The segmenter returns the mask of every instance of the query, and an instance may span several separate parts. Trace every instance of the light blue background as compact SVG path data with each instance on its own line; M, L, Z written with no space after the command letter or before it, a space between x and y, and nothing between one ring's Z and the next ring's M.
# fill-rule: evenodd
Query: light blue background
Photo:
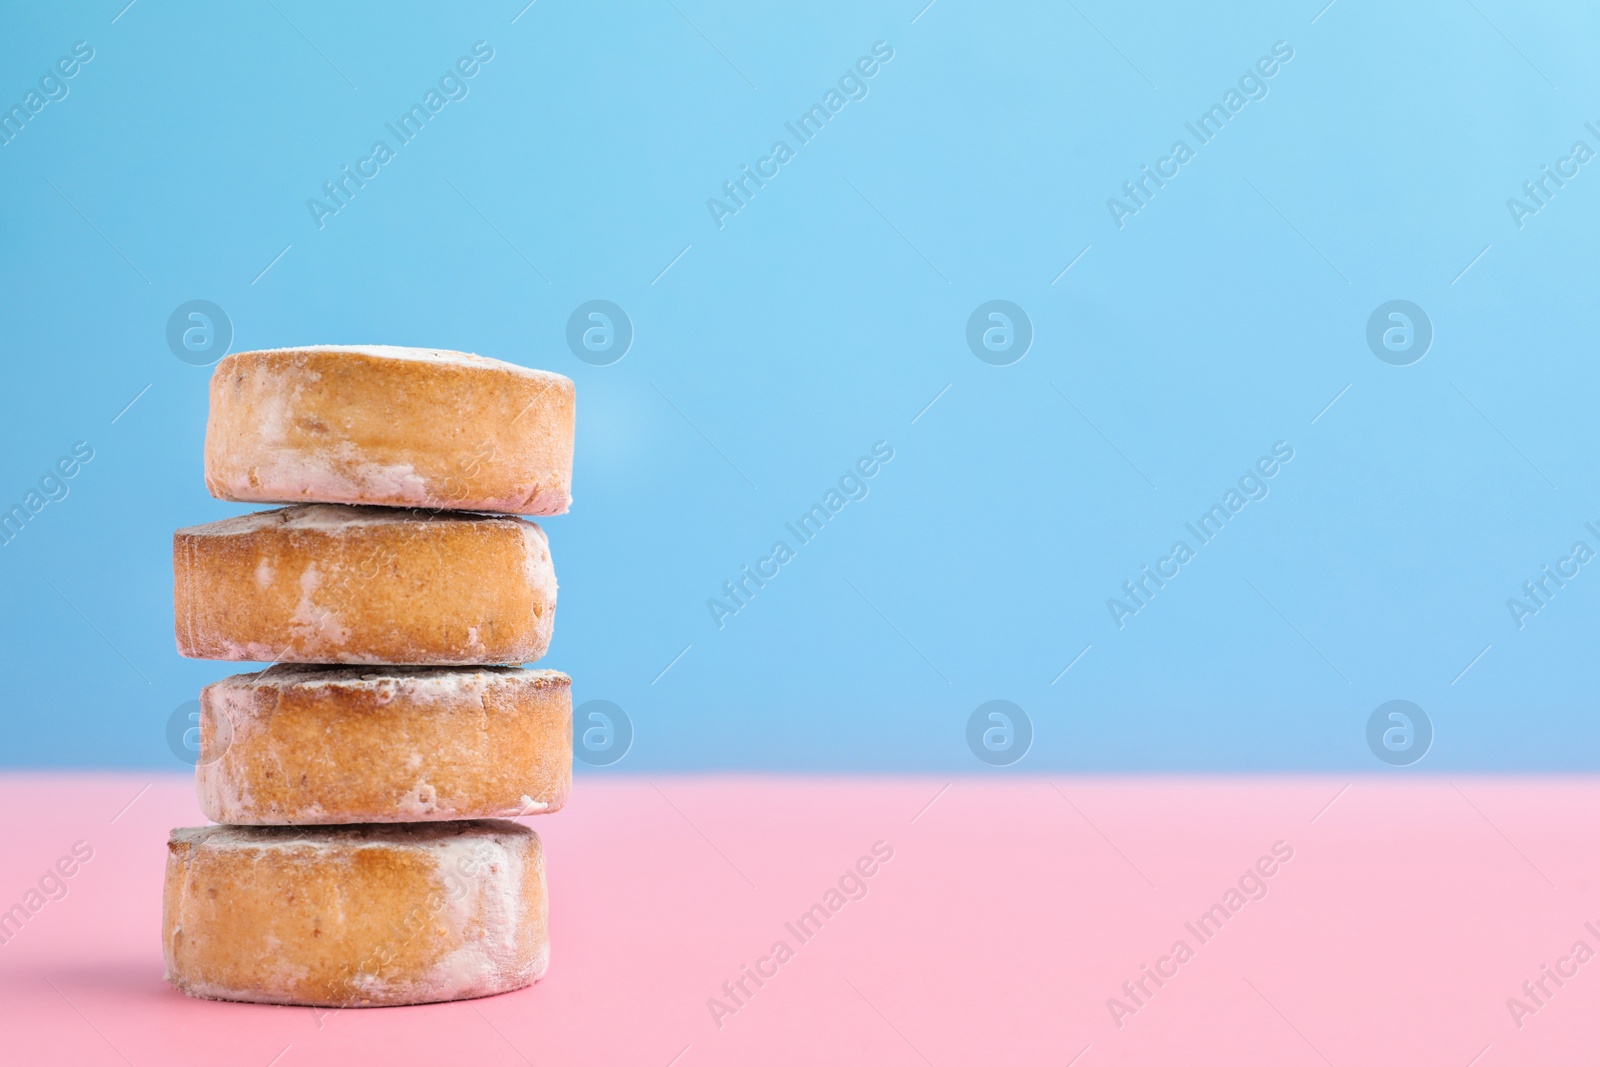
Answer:
M163 738L169 711L236 666L179 659L171 637L171 530L251 509L209 499L200 478L208 372L175 359L162 336L173 308L196 297L221 304L237 330L233 348L368 342L458 348L563 372L579 385L574 511L547 521L562 588L555 641L544 663L573 674L577 700L612 699L632 714L638 738L617 771L681 768L975 770L964 723L982 701L1012 699L1033 717L1034 748L1015 769L1386 769L1365 748L1366 716L1387 699L1415 700L1434 720L1434 749L1414 770L1595 768L1600 562L1589 566L1519 631L1505 602L1597 523L1595 250L1600 162L1590 164L1520 230L1505 203L1600 121L1594 9L1478 0L1211 5L893 4L533 3L335 7L290 0L222 5L113 0L0 15L0 101L9 106L80 39L96 56L0 155L4 395L0 496L8 506L80 438L96 457L0 554L5 764L179 768ZM879 439L896 455L856 501L719 632L705 604ZM1119 632L1105 604L1280 439L1296 457L1194 562ZM305 204L480 39L496 52L470 86L320 231ZM705 204L880 39L895 57L723 230ZM1121 231L1105 203L1168 147L1277 40L1295 58ZM1036 329L1031 352L1011 367L980 363L963 341L968 313L994 297L1021 304ZM1437 332L1426 359L1405 368L1380 362L1363 340L1372 309L1395 297L1421 304ZM594 297L626 308L637 338L621 363L588 367L564 345L568 313Z

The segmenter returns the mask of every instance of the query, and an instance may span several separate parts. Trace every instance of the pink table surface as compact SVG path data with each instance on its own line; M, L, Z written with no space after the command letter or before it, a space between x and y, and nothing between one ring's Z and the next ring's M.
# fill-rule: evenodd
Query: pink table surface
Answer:
M164 984L157 931L168 828L202 822L187 779L128 775L0 776L0 804L10 815L0 862L0 909L18 902L80 840L93 854L0 950L0 1060L6 1063L299 1066L307 1063L668 1064L1080 1064L1474 1065L1595 1063L1600 964L1575 944L1600 952L1600 780L1483 778L885 778L731 777L581 778L566 811L529 820L545 836L550 883L553 960L549 976L526 991L467 1003L336 1012L191 1000ZM804 942L787 928L879 842L894 854ZM1189 928L1278 843L1282 861L1204 942ZM783 941L793 950L773 975L734 1002L723 990ZM1161 985L1124 993L1146 964L1169 973ZM1181 964L1168 951L1181 939L1192 952ZM1559 986L1541 967L1568 972Z

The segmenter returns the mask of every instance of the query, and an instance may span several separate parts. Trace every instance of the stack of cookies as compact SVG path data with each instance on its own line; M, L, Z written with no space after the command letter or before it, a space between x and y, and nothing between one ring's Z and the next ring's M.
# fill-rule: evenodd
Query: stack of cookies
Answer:
M166 870L163 933L167 979L186 993L206 998L331 1006L396 1005L476 997L521 988L542 976L548 963L546 875L539 836L509 818L559 809L571 788L570 678L520 666L545 654L553 629L556 583L546 536L538 525L514 516L563 514L570 504L575 389L567 377L459 352L376 346L287 349L233 354L219 363L211 383L204 465L208 490L220 499L289 505L178 531L174 538L176 639L182 656L272 664L207 686L202 693L197 787L203 813L221 825L173 830Z

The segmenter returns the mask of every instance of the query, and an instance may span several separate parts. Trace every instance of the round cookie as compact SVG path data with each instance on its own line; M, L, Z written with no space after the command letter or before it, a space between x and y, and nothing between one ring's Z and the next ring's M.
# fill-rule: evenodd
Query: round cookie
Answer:
M546 652L553 628L556 582L545 533L536 524L518 518L337 505L304 505L247 515L178 530L174 535L175 623L178 651L186 657L264 662L371 664L512 664L534 661Z
M260 673L233 675L202 690L197 785L202 812L218 823L256 825L414 822L516 816L555 811L563 805L570 789L572 753L570 678L556 671L501 667L323 667L275 665Z
M212 495L225 500L277 503L329 502L546 515L566 513L570 505L575 409L574 383L564 376L466 353L390 346L318 346L235 353L223 358L212 375L205 447L205 481Z
M415 1004L492 995L523 987L543 976L548 964L547 903L543 854L538 835L518 823L488 820L414 825L313 828L212 826L172 830L166 867L162 931L166 979L188 995L211 999L343 1007Z

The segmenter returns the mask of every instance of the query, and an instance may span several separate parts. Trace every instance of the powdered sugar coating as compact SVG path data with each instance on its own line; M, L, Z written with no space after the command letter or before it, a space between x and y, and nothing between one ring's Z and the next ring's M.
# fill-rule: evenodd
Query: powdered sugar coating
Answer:
M467 353L417 348L329 345L235 353L222 360L213 376L206 444L206 485L221 499L269 503L324 502L542 515L563 513L569 508L575 407L574 384L565 376Z
M526 986L544 973L548 962L543 854L537 835L516 823L484 820L415 826L356 826L306 830L294 828L206 827L175 829L170 838L164 930L167 979L191 995L216 999L337 1006L426 1003L488 995ZM210 887L217 877L232 877L231 901L221 906Z
M255 673L243 673L229 676L214 684L220 687L296 686L309 688L332 687L356 690L380 690L406 686L415 700L456 700L464 693L476 693L497 679L512 680L540 686L570 685L571 678L561 671L488 665L471 667L407 666L386 665L373 669L357 666L341 667L280 663Z
M547 535L537 524L517 517L367 506L310 504L244 515L179 530L174 536L176 635L180 652L191 657L269 662L456 665L526 663L542 657L553 633L557 586Z
M383 823L517 817L560 809L571 787L570 678L557 671L501 667L328 667L279 664L259 673L233 675L207 686L201 693L201 751L195 774L201 809L216 822L253 825Z

